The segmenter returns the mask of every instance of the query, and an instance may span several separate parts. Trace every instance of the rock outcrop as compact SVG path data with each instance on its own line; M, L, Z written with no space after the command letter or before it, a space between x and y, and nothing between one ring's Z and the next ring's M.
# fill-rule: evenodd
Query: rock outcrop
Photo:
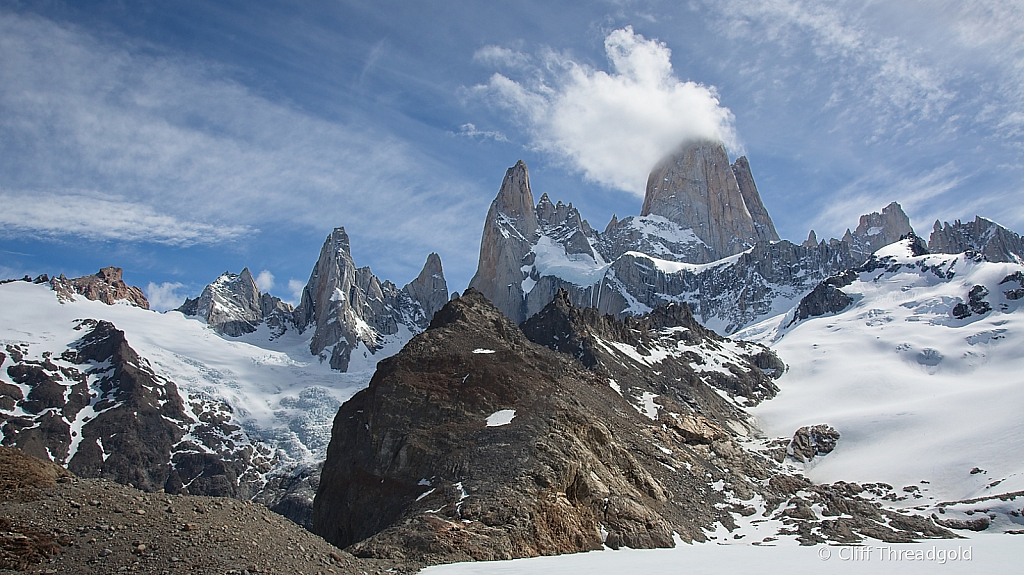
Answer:
M200 296L194 299L188 299L176 310L186 315L202 317L212 329L222 334L235 337L256 331L265 321L271 328L274 336L279 336L294 324L294 310L292 306L269 294L261 293L247 267L239 274L225 272L212 283L206 286Z
M892 202L879 212L875 212L861 216L857 228L852 232L848 229L841 240L850 246L850 251L859 264L866 260L870 255L879 249L896 242L910 234L914 233L908 217L897 202Z
M963 223L957 219L953 224L936 221L928 243L929 251L936 253L959 253L969 250L982 254L989 262L1010 262L1019 263L1024 261L1024 238L1010 230L990 220L977 216L973 222Z
M723 471L703 457L679 453L701 467L701 474L672 473L658 460L683 465L655 449L644 436L660 429L623 399L600 377L571 358L533 343L478 292L471 289L437 313L429 330L415 337L401 353L381 362L369 386L343 405L338 415L314 508L313 531L358 555L435 561L498 559L599 549L603 543L616 547L670 547L674 530L686 539L704 539L699 527L720 515L712 505L694 505L697 490L691 480ZM666 431L665 445L685 450L685 442ZM488 423L504 412L506 420Z
M128 286L122 279L123 269L113 266L102 268L97 274L71 279L67 279L63 274L50 280L51 287L61 301L66 301L76 294L81 295L91 300L98 301L111 305L121 301L145 309L149 309L149 303L140 288L133 286Z
M302 293L300 305L295 309L295 321L300 330L313 329L310 347L311 353L329 361L333 369L347 372L353 351L361 347L371 355L382 348L388 336L401 336L399 327L404 327L410 335L424 329L430 320L429 310L438 307L443 292L447 300L447 289L439 257L431 254L418 278L401 290L389 280L380 281L368 267L356 268L351 255L349 237L342 226L334 229L325 241L318 260Z
M182 492L248 498L254 496L263 485L262 475L270 470L270 455L248 439L240 427L230 424L229 406L197 397L182 397L174 382L155 374L147 361L129 346L124 333L107 321L79 320L77 329L84 334L57 357L47 351L40 355L28 344L8 344L0 358L5 377L0 377L0 434L4 445L17 447L31 455L61 464L79 476L105 478L150 491Z
M847 308L853 301L841 288L849 285L859 277L855 270L848 270L840 274L828 278L820 283L809 293L801 299L795 310L793 318L789 325L808 318L837 313Z
M817 456L823 456L833 452L840 437L840 433L829 425L820 424L818 425L800 427L795 433L787 449L787 454L795 460L804 463L809 462Z
M856 543L864 535L892 541L949 534L926 519L889 512L857 496L863 488L846 484L814 486L801 477L788 475L773 460L736 442L747 429L735 419L743 410L722 400L696 366L733 358L729 370L738 380L743 372L765 373L758 363L782 368L776 357L755 358L763 348L732 347L699 328L683 306L670 306L629 324L572 307L564 292L521 331L476 290L470 289L437 312L428 330L414 337L399 354L380 362L369 386L339 408L313 511L313 531L358 556L433 563L466 560L504 559L620 547L673 547L675 534L685 541L701 540L718 521L730 529L738 518L755 512L741 502L763 501L766 517L781 521L807 545L828 540ZM773 389L766 377L753 386L736 385L734 398L754 397ZM636 377L640 372L664 370L678 377ZM819 504L832 519L820 520L810 506ZM625 357L635 366L610 371ZM551 347L534 344L527 334Z

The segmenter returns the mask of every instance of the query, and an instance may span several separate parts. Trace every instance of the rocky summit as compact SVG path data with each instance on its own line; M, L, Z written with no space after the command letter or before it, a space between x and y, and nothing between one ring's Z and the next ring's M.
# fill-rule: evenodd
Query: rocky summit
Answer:
M648 180L641 216L661 216L676 224L682 229L690 229L707 248L707 261L713 261L742 251L758 241L779 241L778 236L757 192L746 158L734 165L730 164L724 145L717 141L701 140L683 144L677 152L662 160L651 172ZM707 263L701 260L692 263Z
M710 342L700 330L690 335L685 310L664 310L630 326L605 316L599 324L573 310L563 294L526 329L556 348L564 336L647 358L647 366L679 364L662 385L679 389L662 394L638 391L653 383L619 371L622 382L609 377L604 353L579 355L574 344L565 354L533 342L481 294L471 289L438 312L427 331L414 337L399 354L381 362L368 388L358 393L338 411L313 511L313 531L358 556L427 562L504 559L617 547L646 548L675 546L674 537L702 541L714 522L732 525L737 517L751 514L740 501L765 501L765 509L801 508L823 501L839 515L861 507L854 517L823 524L814 513L786 513L786 518L808 543L827 540L857 541L860 533L891 540L948 534L926 519L901 517L897 528L886 526L890 516L877 506L857 498L861 486L812 486L801 477L782 474L777 460L740 446L747 427L730 425L737 413L734 407L707 399L718 396L698 373L700 364L732 357L735 377L733 396L774 392L763 372L783 367L776 357L756 358L766 350L753 346L754 356L740 357L736 350L696 351ZM757 368L758 360L773 367Z
M259 325L266 323L272 330L278 336L295 323L293 307L268 293L261 293L248 268L244 268L240 274L224 273L212 283L206 286L198 298L186 300L177 310L186 315L202 317L212 329L222 334L235 337L256 331Z
M380 281L368 267L356 267L351 255L349 237L343 227L338 227L326 238L318 260L302 293L301 301L295 313L295 321L300 330L314 329L310 345L311 353L329 361L332 368L346 372L353 351L361 348L372 354L379 350L388 336L402 337L402 329L407 334L421 331L430 321L429 310L437 310L442 292L447 300L447 289L439 257L432 253L418 278L401 290L389 280Z
M477 272L470 284L490 299L512 320L519 323L539 312L563 289L576 307L595 307L601 313L621 317L641 315L668 303L689 303L699 322L726 336L788 310L826 278L863 264L873 252L913 233L908 216L897 202L860 217L859 224L840 239L819 240L812 229L802 244L780 239L755 184L749 163L744 156L731 163L721 142L699 140L685 143L651 170L640 216L613 217L603 232L595 231L575 208L542 194L535 207L526 165L521 161L508 170L485 221ZM968 249L982 254L991 261L1017 262L1024 251L1021 236L981 217L972 223L937 224L928 246L932 252L957 253Z
M61 301L66 301L78 294L90 300L99 301L112 305L118 302L124 302L145 309L149 309L149 303L141 289L134 286L129 286L122 280L123 270L117 267L110 266L101 269L97 274L72 279L68 279L62 274L50 280L51 287Z
M449 299L440 257L435 253L430 253L418 277L401 289L391 282L377 278L368 267L356 267L351 255L349 235L339 226L326 239L297 308L268 293L261 293L247 267L239 275L227 272L205 287L200 297L187 299L176 311L203 318L212 329L224 335L235 337L254 332L264 323L269 329L271 338L278 338L290 328L302 333L311 328L313 332L309 345L310 352L338 371L348 371L352 353L360 349L372 356L388 343L404 343L412 334L424 330L434 313Z

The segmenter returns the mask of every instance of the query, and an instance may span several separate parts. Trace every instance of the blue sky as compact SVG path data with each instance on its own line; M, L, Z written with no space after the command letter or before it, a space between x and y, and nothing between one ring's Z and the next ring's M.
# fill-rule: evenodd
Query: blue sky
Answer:
M306 280L327 234L338 225L351 234L354 259L401 286L416 276L429 251L440 253L451 290L463 290L475 270L483 219L507 167L524 158L530 168L533 191L577 206L594 227L602 230L611 217L639 214L647 171L660 155L688 136L709 135L726 140L732 157L745 154L781 237L800 242L813 227L820 238L839 237L860 215L900 200L920 234L927 235L934 221L987 216L1020 233L1024 223L1024 3L987 0L952 2L833 2L778 0L547 2L40 1L0 2L0 276L91 273L105 265L123 266L127 282L143 287L160 310L196 294L221 272L249 267L270 291L288 301Z

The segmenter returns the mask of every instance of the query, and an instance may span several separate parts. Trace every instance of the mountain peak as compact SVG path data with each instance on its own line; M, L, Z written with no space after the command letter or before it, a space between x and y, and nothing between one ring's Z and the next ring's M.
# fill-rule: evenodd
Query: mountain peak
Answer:
M351 258L350 243L349 237L342 225L333 229L328 241L333 248L333 253L341 253Z
M909 218L903 210L899 203L893 201L882 209L880 213L874 212L861 216L857 228L852 232L848 229L842 240L849 244L851 253L859 259L863 260L879 249L896 242L914 232L910 225Z
M929 238L928 247L930 251L941 253L960 253L969 249L983 254L989 262L1010 262L1015 263L1024 261L1024 239L1014 232L988 219L977 216L974 221L963 223L957 219L953 224L946 222L943 226L937 219Z
M686 142L657 165L649 176L641 216L655 215L663 217L685 229L689 229L710 248L714 259L738 253L759 240L777 240L778 236L757 192L745 160L735 167L730 164L724 143L702 139ZM737 173L743 182L742 190L737 178Z
M508 169L502 183L498 194L492 204L492 211L495 215L502 214L514 221L514 225L523 236L529 238L537 231L538 224L532 192L530 186L528 169L524 161L520 160L513 166Z
M441 260L437 253L430 253L427 258L423 268L417 277L402 289L406 293L422 307L427 324L437 311L443 307L449 300L448 290L442 267Z

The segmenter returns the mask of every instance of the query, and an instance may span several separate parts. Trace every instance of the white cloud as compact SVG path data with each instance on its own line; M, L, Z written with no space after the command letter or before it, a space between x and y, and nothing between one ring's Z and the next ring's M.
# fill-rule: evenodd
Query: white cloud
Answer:
M156 213L151 206L97 193L71 192L60 193L44 192L22 192L0 191L0 236L62 237L75 236L93 240L139 241L170 245L187 246L198 244L211 244L234 239L253 230L245 226L212 224L182 220L173 215Z
M492 66L502 66L512 68L527 68L531 62L531 57L521 52L498 46L492 45L487 45L474 52L473 56L473 60L482 64Z
M508 142L507 138L501 131L479 131L473 123L467 123L460 126L460 129L458 133L448 132L452 135L471 138L492 139L499 142Z
M268 270L263 270L256 276L255 280L257 287L263 292L267 292L273 288L275 284L274 280L275 278L273 274Z
M159 284L149 282L145 290L146 297L150 304L151 309L162 312L179 307L186 300L185 296L177 292L185 287L182 283L176 282L166 282Z
M290 279L288 282L288 287L291 297L292 298L288 301L294 305L298 305L301 299L303 290L306 284L302 281L297 279Z
M518 81L496 72L487 84L473 89L478 96L493 98L494 103L515 113L528 132L533 148L553 154L570 169L599 184L643 196L647 176L654 165L688 139L705 138L720 140L735 151L739 146L731 112L720 104L715 88L675 78L670 59L671 51L663 42L646 39L628 27L611 32L605 39L605 51L611 66L611 72L595 69L563 55L551 52L543 54L544 65Z

